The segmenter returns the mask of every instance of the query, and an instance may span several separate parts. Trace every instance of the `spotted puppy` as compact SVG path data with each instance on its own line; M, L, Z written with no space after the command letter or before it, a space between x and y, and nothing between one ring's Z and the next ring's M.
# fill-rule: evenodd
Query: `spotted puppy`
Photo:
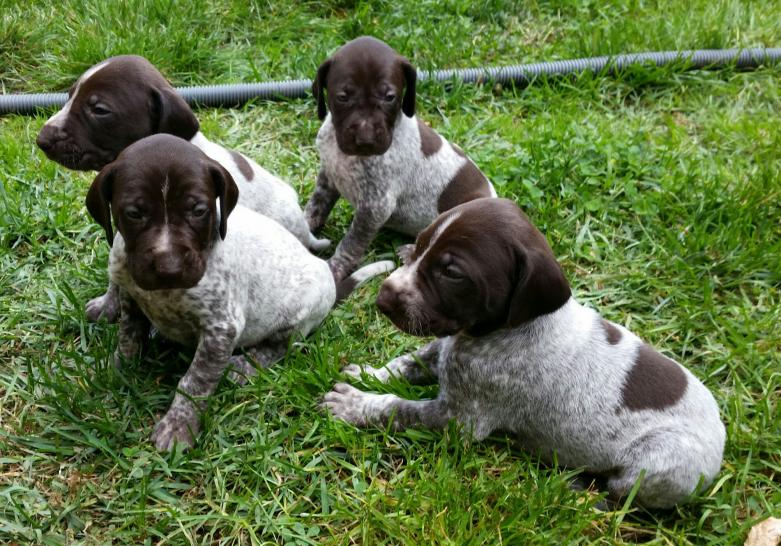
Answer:
M419 236L407 263L384 282L377 299L378 306L402 331L421 336L435 335L437 339L410 355L397 358L381 368L350 366L344 371L355 378L366 372L384 381L395 374L420 383L431 376L439 380L440 392L435 400L408 401L389 394L370 394L340 383L323 400L331 414L357 425L392 423L398 429L414 426L441 428L454 418L480 440L494 431L509 431L528 449L569 467L579 467L604 478L611 499L625 497L640 476L644 476L636 499L646 507L670 507L711 482L720 469L725 433L714 398L705 386L684 367L654 350L625 328L601 318L598 313L577 303L561 270L543 236L511 200L479 199L445 212Z
M318 116L325 120L317 135L321 164L315 190L305 209L310 229L316 231L322 227L339 196L344 196L355 209L353 222L328 263L338 280L350 273L361 260L379 229L384 226L414 237L441 212L474 198L496 196L491 184L475 165L459 148L449 143L415 116L415 99L416 71L409 62L384 43L371 37L362 37L347 43L319 67L312 90L318 101Z
M143 57L129 55L109 58L86 71L69 90L69 97L64 107L47 121L38 135L37 144L49 158L71 169L84 170L98 170L115 159L122 150L135 141L152 134L167 133L188 140L228 171L240 190L240 204L277 221L289 230L308 248L315 251L327 248L330 241L315 238L310 232L294 189L244 155L209 141L199 130L199 122L188 105L154 66ZM88 302L87 317L95 321L102 315L109 320L114 320L119 309L115 291L110 286L107 294Z
M196 349L192 363L180 382L170 409L157 425L151 438L159 450L170 449L176 440L190 447L199 429L199 412L230 364L242 376L255 372L243 356L231 356L238 348L265 366L283 357L291 336L307 334L322 321L336 301L365 279L393 268L392 262L377 262L358 271L340 284L335 283L326 262L314 256L291 234L271 219L237 205L238 189L229 172L190 143L170 135L157 135L140 140L126 148L115 161L103 168L90 187L85 203L92 217L103 226L112 245L109 261L110 278L119 288L121 312L116 362L136 356L149 336L150 322L162 336ZM112 216L119 235L113 237Z

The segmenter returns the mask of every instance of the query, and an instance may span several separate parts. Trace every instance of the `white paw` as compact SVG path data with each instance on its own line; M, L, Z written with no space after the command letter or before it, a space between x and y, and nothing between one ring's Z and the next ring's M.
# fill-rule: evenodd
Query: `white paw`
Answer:
M370 376L378 379L383 382L385 382L389 379L390 375L386 367L376 368L369 366L365 366L354 364L350 364L342 369L342 373L352 378L360 379L364 375Z
M325 394L321 407L328 411L334 417L352 424L360 426L367 425L369 421L368 417L365 413L365 409L368 400L378 395L363 392L345 383L337 383L330 392Z
M199 420L198 416L191 412L187 411L181 412L174 410L170 410L156 425L152 435L151 440L159 451L170 451L176 443L183 445L185 449L192 447L200 428Z

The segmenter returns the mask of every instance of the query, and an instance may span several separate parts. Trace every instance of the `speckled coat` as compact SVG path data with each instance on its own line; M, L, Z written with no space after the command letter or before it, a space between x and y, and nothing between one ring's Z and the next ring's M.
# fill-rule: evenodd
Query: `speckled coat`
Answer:
M197 349L192 363L181 381L170 409L154 429L153 440L159 449L169 449L176 440L190 446L199 427L199 410L190 400L206 397L212 392L230 364L238 374L252 374L252 367L241 356L231 357L235 349L242 349L265 366L284 355L291 334L306 335L324 319L336 299L336 286L326 262L314 256L278 223L238 205L229 217L226 239L222 241L216 233L204 275L194 288L149 291L141 289L130 276L125 248L121 235L116 236L109 260L110 279L120 288L121 315L117 357L119 362L138 353L148 332L148 320L163 336Z
M318 133L317 142L321 165L316 189L305 210L311 229L317 229L321 226L338 196L343 196L354 208L354 218L347 234L339 244L329 262L333 270L344 276L354 269L365 253L370 243L382 226L414 237L435 219L441 211L466 199L466 195L485 196L496 196L493 186L474 164L461 150L449 143L415 116L399 114L389 149L382 155L358 156L344 154L337 145L335 130L329 113Z

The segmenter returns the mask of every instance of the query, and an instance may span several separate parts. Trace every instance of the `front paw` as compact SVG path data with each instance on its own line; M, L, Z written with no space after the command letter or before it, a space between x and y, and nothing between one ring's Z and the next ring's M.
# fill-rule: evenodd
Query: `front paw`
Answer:
M342 373L350 377L361 379L363 375L367 375L376 378L384 383L389 379L390 375L386 367L376 368L369 366L365 366L354 364L350 364L342 369Z
M159 451L168 451L172 450L175 444L179 443L186 449L191 448L194 444L194 440L200 429L199 416L193 411L179 411L171 409L156 425L152 435L151 440Z
M250 377L257 375L257 370L247 358L240 355L230 357L229 362L229 367L228 378L239 385L245 385Z
M114 323L118 321L120 309L119 301L110 291L100 296L89 300L85 306L85 311L87 319L91 322L96 322L102 318L110 323Z
M378 397L378 395L363 392L345 383L338 383L334 385L333 390L325 394L321 407L326 410L334 417L357 426L365 426L369 424L371 420L371 416L366 413L372 399Z

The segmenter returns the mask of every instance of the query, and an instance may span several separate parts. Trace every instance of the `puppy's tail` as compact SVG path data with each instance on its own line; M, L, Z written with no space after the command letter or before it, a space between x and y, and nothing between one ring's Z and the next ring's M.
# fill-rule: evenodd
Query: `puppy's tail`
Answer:
M308 237L308 241L306 245L309 250L313 252L318 252L326 249L331 246L331 241L327 239L320 239L316 238L313 234L309 233Z
M397 265L392 261L387 260L373 263L365 266L359 269L341 281L336 284L336 300L334 306L343 300L356 288L368 280L376 276L393 271Z

